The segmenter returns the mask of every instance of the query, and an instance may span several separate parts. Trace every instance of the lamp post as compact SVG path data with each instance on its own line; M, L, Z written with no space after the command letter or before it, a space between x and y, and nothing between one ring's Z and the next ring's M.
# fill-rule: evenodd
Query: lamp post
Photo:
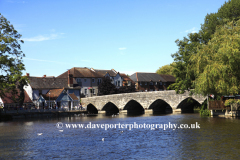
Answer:
M49 93L49 110L50 108L50 91Z

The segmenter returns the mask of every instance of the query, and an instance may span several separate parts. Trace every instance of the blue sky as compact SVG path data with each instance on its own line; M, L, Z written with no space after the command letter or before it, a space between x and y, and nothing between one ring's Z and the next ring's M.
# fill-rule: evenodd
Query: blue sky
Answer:
M200 1L184 0L116 0L23 0L0 0L0 13L10 21L10 22L21 35L24 42L22 45L22 50L26 55L24 62L26 69L23 73L30 73L30 76L57 76L73 67L86 67L98 69L114 69L121 73L132 74L135 72L154 72L160 67L173 62L171 54L175 53L178 49L175 43L175 39L181 39L189 33L198 31L204 21L205 16L209 13L216 12L224 4L225 0L204 0Z

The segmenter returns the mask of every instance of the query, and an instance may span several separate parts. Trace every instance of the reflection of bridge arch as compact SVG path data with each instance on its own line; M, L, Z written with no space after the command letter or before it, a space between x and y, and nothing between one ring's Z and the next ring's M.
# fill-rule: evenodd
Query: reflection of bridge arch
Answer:
M125 106L124 106L123 110L127 110L128 112L128 114L143 114L144 113L144 109L140 103L135 100L130 100L130 102L129 100Z
M201 104L197 101L191 97L188 97L181 101L177 107L178 110L180 108L182 113L193 113L194 111L194 107L196 106L200 106Z
M198 105L202 103L203 103L206 98L206 97L199 95L193 95L191 96L187 90L184 94L176 94L175 90L170 90L168 91L164 91L142 92L129 93L119 94L115 94L111 95L101 96L82 98L81 101L84 107L90 104L91 104L96 107L99 111L103 109L107 104L113 107L113 104L120 110L126 109L126 105L131 101L131 103L133 103L137 102L142 108L147 109L151 109L158 110L158 106L169 106L167 107L162 107L165 108L170 108L171 106L172 110L174 110L178 108L180 108L186 111L193 105ZM187 104L186 99L190 97L194 100L193 103L188 103ZM183 107L185 105L188 107Z
M172 113L172 107L165 101L161 99L158 99L154 101L149 107L149 109L152 109L153 111L153 113Z
M114 114L119 113L119 109L118 108L114 103L110 102L109 102L103 106L102 110L106 111L106 114Z

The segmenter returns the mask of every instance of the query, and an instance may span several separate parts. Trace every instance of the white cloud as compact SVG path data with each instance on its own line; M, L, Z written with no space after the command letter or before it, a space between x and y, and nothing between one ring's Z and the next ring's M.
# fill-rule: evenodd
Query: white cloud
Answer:
M121 48L118 49L120 50L126 50L128 48L123 47Z
M45 62L56 63L61 64L74 65L71 63L61 62L57 61L53 61L40 59L28 58L26 58L24 57L25 60L37 61L41 62ZM82 60L80 61L87 62L91 62L93 61L86 60Z
M24 41L42 41L56 39L57 38L57 34L52 34L48 36L42 36L42 35L30 38L23 38Z
M63 62L55 61L44 60L40 59L28 58L23 58L26 60L36 61L43 62L48 62L55 63L64 64L68 64L72 65L73 64Z
M199 28L194 27L193 28L185 31L185 32L190 33L188 32L192 33L196 33L198 29Z
M83 62L91 62L93 61L87 60L80 60Z
M36 41L42 41L51 40L59 38L59 34L50 34L51 35L45 36L42 35L30 38L22 38L22 40L27 41L33 42ZM60 34L64 34L65 33L60 33Z

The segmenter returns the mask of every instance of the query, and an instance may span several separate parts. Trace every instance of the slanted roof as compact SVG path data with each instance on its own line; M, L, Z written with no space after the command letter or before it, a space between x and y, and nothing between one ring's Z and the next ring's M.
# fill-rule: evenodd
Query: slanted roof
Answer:
M49 88L47 89L62 88L67 88L68 86L68 79L66 78L52 78L36 77L28 77L30 86L34 89L45 89Z
M45 100L49 100L49 96L50 98L50 100L56 100L62 92L63 92L64 88L60 89L52 89L47 92L48 93L41 95L43 96ZM50 96L49 94L50 92Z
M56 89L65 88L69 88L68 85L68 78L60 78L50 77L46 78L42 77L28 77L30 86L34 89ZM75 79L73 79L73 88L81 88L77 83Z
M123 79L123 81L131 81L132 83L136 83L125 74L121 73L120 75Z
M103 77L108 73L111 77L115 77L117 74L117 72L116 71L112 69L113 70L106 70L94 69L95 72L99 74Z
M161 77L165 79L165 81L170 82L175 82L176 80L176 78L174 76L170 75L166 75L160 74Z
M88 68L86 68L74 67L70 69L70 74L72 74L74 78L101 78L102 76L97 73L93 71ZM68 71L65 72L57 77L58 78L68 78Z
M136 82L141 82L139 81L146 82L151 82L149 81L154 82L166 82L166 80L158 74L156 73L147 73L141 72L138 72L134 73L134 74L130 76L130 80L131 79Z
M4 104L17 103L18 103L17 99L19 98L20 94L20 90L17 89L17 94L15 95L14 96L11 92L5 93L5 95L1 97ZM33 103L29 96L28 95L24 89L24 102L22 103Z
M70 97L74 100L78 100L77 96L73 93L69 93Z

